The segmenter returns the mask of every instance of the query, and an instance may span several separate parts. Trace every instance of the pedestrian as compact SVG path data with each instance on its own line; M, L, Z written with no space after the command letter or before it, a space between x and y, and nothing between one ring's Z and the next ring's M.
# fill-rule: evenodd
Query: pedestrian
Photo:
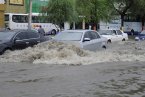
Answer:
M45 32L41 25L40 24L38 31L42 36L45 36Z
M131 29L131 35L134 35L134 31L135 30Z

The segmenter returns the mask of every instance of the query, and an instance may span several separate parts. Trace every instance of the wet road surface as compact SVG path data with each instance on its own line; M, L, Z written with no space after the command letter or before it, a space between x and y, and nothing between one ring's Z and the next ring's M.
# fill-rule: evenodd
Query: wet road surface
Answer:
M63 65L54 65L40 64L18 63L0 63L0 97L145 97L145 62L112 62L108 63L101 63L90 65L71 66Z

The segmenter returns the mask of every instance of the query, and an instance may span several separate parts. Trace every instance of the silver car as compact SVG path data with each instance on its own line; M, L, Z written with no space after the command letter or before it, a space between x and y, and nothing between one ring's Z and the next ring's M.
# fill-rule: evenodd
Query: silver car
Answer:
M99 29L98 34L99 32L102 37L106 37L108 41L108 43L111 43L117 41L124 41L128 40L128 35L122 31L120 30L100 30Z
M105 48L106 50L107 38L101 37L98 33L97 31L91 30L66 30L61 32L59 32L56 36L55 35L53 39L60 42L68 43L73 44L79 47L87 50L96 51L98 49Z

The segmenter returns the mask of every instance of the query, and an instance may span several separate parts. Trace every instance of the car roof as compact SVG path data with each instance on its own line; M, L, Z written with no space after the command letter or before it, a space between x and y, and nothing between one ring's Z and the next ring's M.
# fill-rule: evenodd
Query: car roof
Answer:
M15 29L13 30L4 29L0 30L0 32L14 32L27 31L36 31L38 30L30 29Z
M84 29L86 30L81 29L78 29L74 30L65 30L61 32L67 32L65 31L69 32L73 32L71 31L76 32L85 32L90 31L94 31L96 30L92 30Z

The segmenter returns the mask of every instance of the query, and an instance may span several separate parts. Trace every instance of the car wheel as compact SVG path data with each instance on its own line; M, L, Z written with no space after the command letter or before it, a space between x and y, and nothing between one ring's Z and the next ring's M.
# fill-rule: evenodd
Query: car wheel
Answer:
M4 54L7 50L12 50L9 48L5 48L1 53L0 51L0 55Z
M56 34L56 30L53 29L51 32L52 35L55 35Z
M121 40L124 41L125 41L125 37L124 39Z
M101 47L104 49L108 48L104 45Z
M107 43L111 43L111 42L110 38L107 42Z

